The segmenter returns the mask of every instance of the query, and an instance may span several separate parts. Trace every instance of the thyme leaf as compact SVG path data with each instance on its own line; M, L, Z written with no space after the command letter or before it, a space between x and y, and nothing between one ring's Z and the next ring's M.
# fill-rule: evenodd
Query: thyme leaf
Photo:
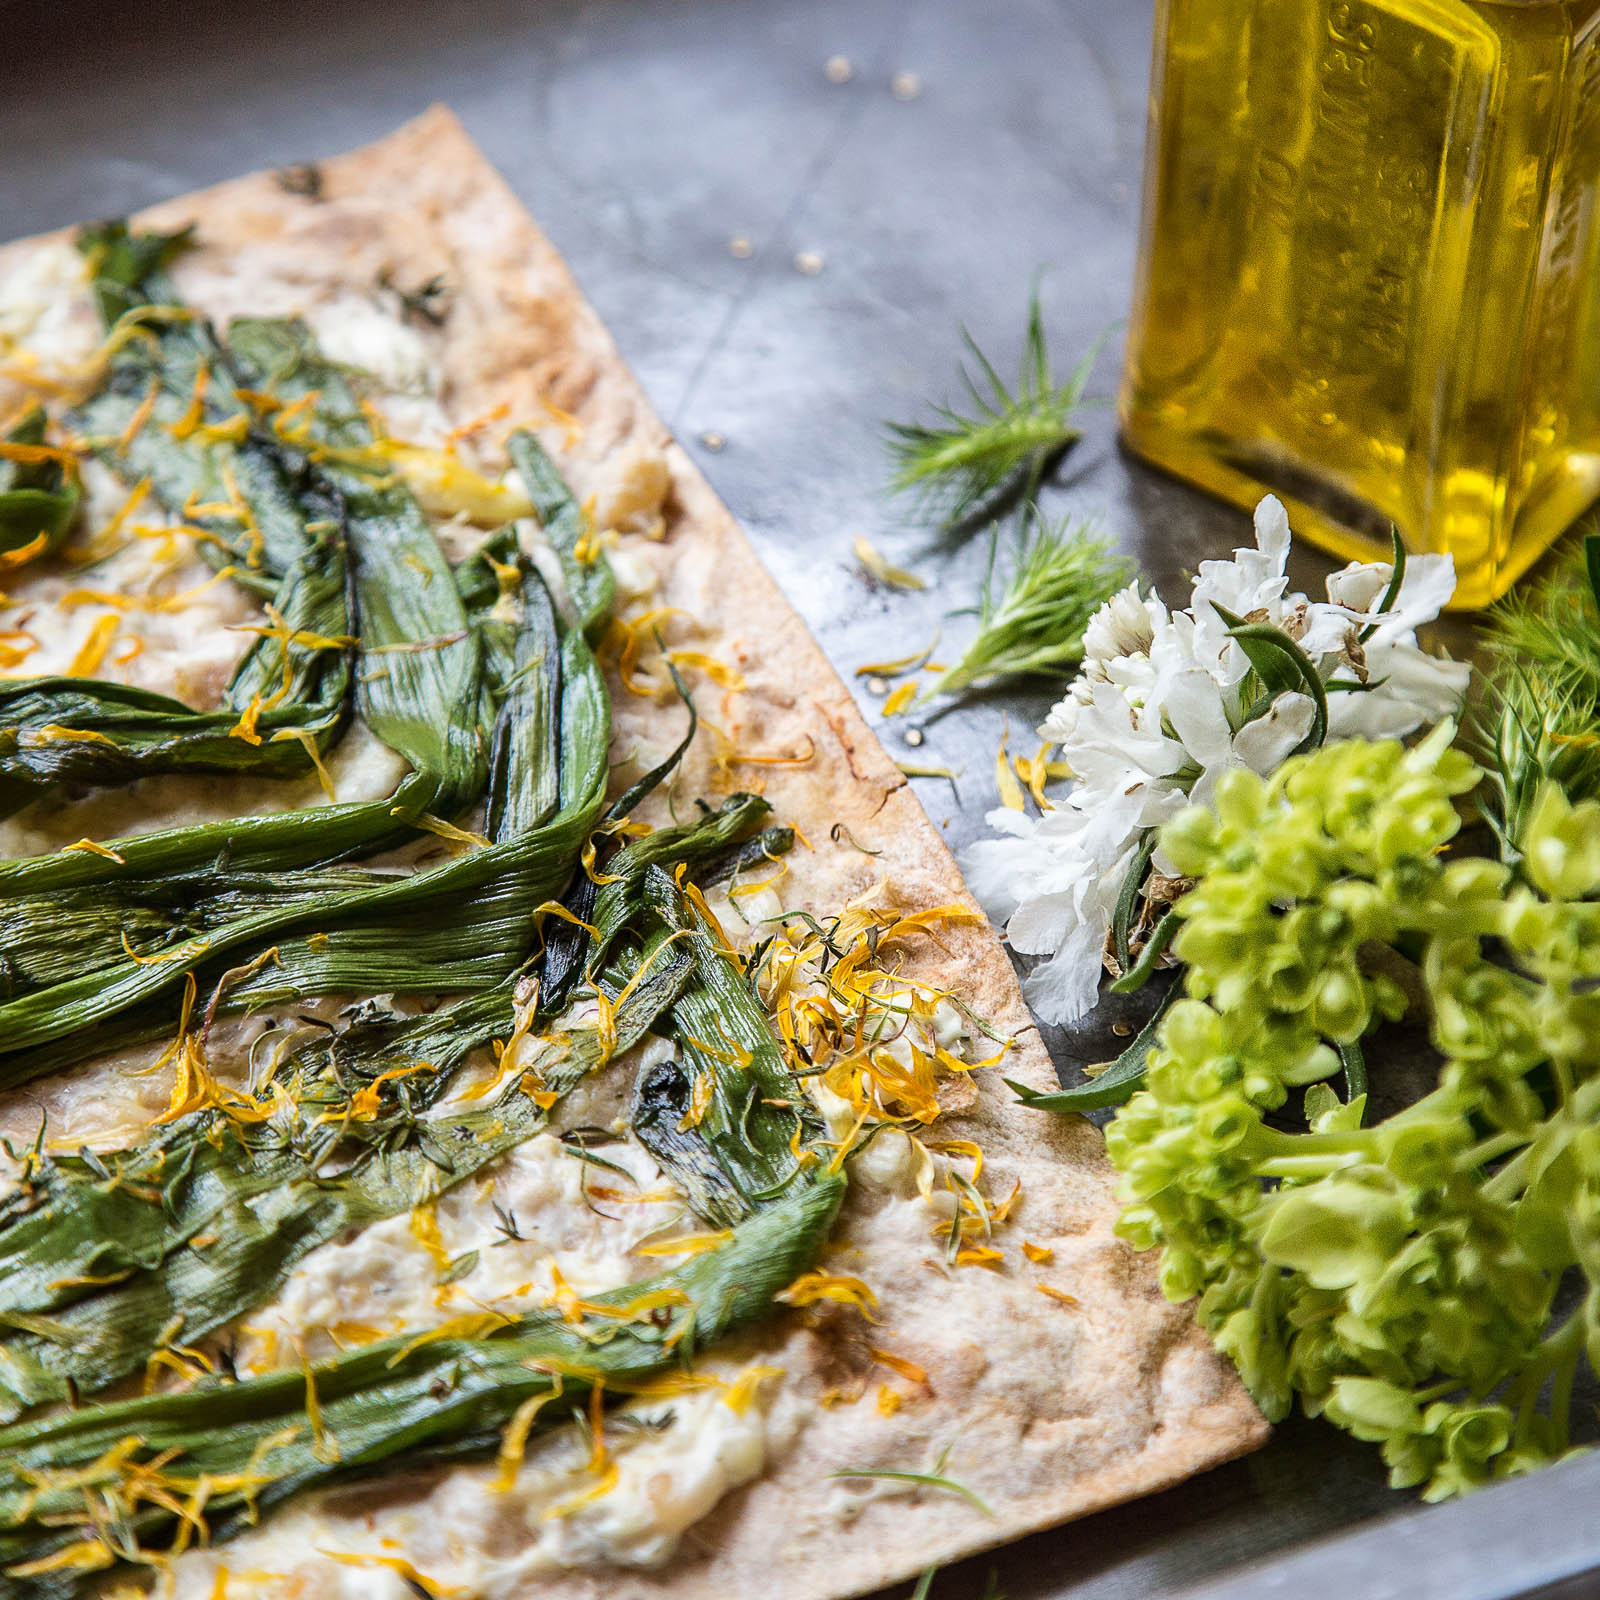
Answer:
M966 1500L985 1516L993 1517L994 1513L985 1501L969 1488L940 1474L877 1468L846 1468L830 1473L830 1479L872 1479L914 1483L957 1495Z

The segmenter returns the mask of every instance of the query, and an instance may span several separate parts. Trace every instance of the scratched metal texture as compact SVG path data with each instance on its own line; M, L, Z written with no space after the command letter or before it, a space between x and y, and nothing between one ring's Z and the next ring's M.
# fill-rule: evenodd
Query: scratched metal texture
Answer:
M1041 689L993 694L929 721L914 752L853 673L862 662L905 655L943 628L948 648L964 640L985 557L981 544L948 547L883 493L882 425L955 390L961 322L1009 374L1036 273L1061 367L1110 331L1080 444L1049 494L1054 511L1090 519L1115 537L1172 600L1197 562L1249 537L1244 517L1134 462L1118 449L1110 406L1134 260L1152 7L1140 0L789 0L768 4L689 0L447 4L370 0L314 5L0 3L0 237L128 210L248 170L330 154L378 136L438 98L449 102L563 251L663 415L730 506L897 756L952 767L954 782L918 780L922 800L956 846L980 834L994 796L993 753L1006 726L1022 748L1051 697ZM1256 1455L1161 1495L1031 1539L938 1575L938 1600L983 1594L990 1572L1006 1597L1143 1600L1213 1581L1212 1596L1481 1596L1600 1593L1600 1575L1576 1578L1600 1552L1596 1462L1431 1511L1386 1488L1373 1452L1318 1424L1296 1422ZM929 580L926 594L886 593L865 581L849 554L857 533ZM1063 1071L1106 1052L1106 1039L1049 1038ZM1314 589L1328 564L1305 552L1293 575ZM848 82L824 72L833 56L850 62ZM1314 1541L1368 1524L1325 1548Z

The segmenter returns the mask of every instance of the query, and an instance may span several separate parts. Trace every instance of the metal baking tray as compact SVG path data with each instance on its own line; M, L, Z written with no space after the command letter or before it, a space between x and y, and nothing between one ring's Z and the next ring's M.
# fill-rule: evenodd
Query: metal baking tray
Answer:
M941 546L883 494L882 424L954 389L962 322L1005 371L1019 349L1029 285L1039 271L1052 343L1063 368L1113 328L1094 386L1102 397L1054 492L1055 504L1111 531L1171 598L1198 561L1249 538L1243 516L1137 464L1118 449L1110 403L1133 263L1145 118L1152 0L507 0L352 0L313 6L0 0L0 235L10 237L130 209L252 169L324 156L377 137L435 100L448 101L565 254L666 420L726 501L876 723L879 705L852 674L861 662L909 653L977 592L983 549ZM974 1559L938 1575L934 1597L977 1600L991 1573L1008 1600L1147 1600L1184 1594L1297 1600L1600 1594L1600 1460L1584 1460L1435 1509L1386 1488L1375 1452L1322 1425L1294 1421L1256 1455L1164 1493ZM926 724L916 759L955 768L955 781L918 780L923 802L954 846L979 833L993 794L993 752L1005 725L1025 735L1047 707L1043 695L994 695ZM857 533L933 580L927 594L890 594L867 587L849 553ZM1326 564L1308 552L1293 575L1299 587L1319 586ZM883 731L891 752L909 759L898 725Z

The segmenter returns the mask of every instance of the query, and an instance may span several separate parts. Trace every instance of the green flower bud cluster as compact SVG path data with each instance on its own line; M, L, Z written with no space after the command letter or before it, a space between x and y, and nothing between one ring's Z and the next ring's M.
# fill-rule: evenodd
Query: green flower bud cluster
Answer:
M1138 1248L1161 1247L1161 1288L1174 1301L1198 1297L1198 1318L1274 1420L1295 1403L1381 1445L1394 1482L1439 1498L1558 1458L1569 1450L1570 1394L1580 1359L1600 1371L1600 902L1600 805L1546 788L1528 812L1519 874L1493 861L1445 856L1459 825L1455 802L1482 774L1451 746L1448 723L1411 751L1394 742L1340 742L1289 761L1267 780L1239 769L1218 784L1214 810L1192 807L1162 830L1161 848L1196 885L1175 908L1186 992L1162 1021L1144 1083L1106 1132L1121 1179L1121 1234ZM1407 991L1392 976L1411 962L1420 974L1431 1043L1441 1059L1435 1088L1411 1105L1368 1127L1364 1094L1343 1102L1328 1082L1362 1038L1407 1012Z

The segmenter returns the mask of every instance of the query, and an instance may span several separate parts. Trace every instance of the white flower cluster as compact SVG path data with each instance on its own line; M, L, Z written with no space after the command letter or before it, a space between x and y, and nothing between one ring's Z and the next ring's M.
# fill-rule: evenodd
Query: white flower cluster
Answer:
M1453 563L1448 555L1411 557L1391 608L1378 611L1393 574L1388 563L1353 563L1327 580L1327 602L1285 593L1290 532L1284 507L1268 496L1254 516L1257 547L1201 564L1189 609L1175 613L1133 584L1106 603L1087 626L1082 672L1038 732L1057 744L1078 782L1064 801L1038 818L1007 808L989 813L989 824L1005 836L970 845L961 861L972 889L1015 950L1051 956L1027 978L1024 994L1045 1022L1071 1023L1094 1006L1115 902L1145 833L1194 801L1207 801L1221 772L1238 765L1268 774L1304 740L1314 725L1315 705L1306 693L1281 691L1265 709L1246 702L1251 663L1215 605L1248 622L1267 622L1298 643L1324 682L1361 686L1328 694L1328 737L1399 737L1458 710L1471 668L1421 650L1416 627L1433 620L1454 591Z

